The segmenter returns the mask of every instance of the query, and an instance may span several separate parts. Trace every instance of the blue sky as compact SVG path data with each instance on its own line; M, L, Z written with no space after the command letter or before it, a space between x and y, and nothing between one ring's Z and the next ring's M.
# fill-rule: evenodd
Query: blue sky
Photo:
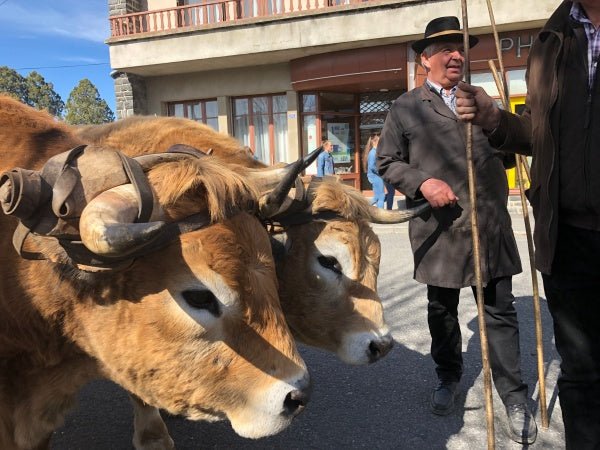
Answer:
M73 89L83 77L89 79L116 115L113 79L109 76L111 71L108 46L104 41L109 38L108 0L0 0L0 66L7 66L26 76L34 70L41 74L47 83L52 83L54 89L65 103Z

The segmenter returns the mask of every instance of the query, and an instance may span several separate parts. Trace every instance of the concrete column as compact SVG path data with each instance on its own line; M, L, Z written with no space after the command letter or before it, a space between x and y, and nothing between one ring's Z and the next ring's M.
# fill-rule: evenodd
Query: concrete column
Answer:
M141 77L135 75L117 71L110 73L114 80L116 107L116 115L117 119L125 118L134 114L148 114L147 101L145 80ZM142 11L141 0L108 0L109 16L125 14Z
M286 91L287 103L287 114L288 136L288 152L287 156L288 162L296 161L300 156L299 124L298 103L298 93L295 91Z
M116 102L116 114L118 120L133 115L144 115L148 114L146 89L145 79L136 75L122 72L117 72L110 75L114 78Z
M230 97L226 96L217 96L218 118L218 122L219 132L231 135L233 131L231 125L233 118L230 119L231 110Z
M412 48L408 47L407 52L408 50L407 67L407 91L413 90L416 86L416 78L417 64L415 60L416 55Z
M141 0L108 0L109 16L115 15L119 15L142 11L141 4Z

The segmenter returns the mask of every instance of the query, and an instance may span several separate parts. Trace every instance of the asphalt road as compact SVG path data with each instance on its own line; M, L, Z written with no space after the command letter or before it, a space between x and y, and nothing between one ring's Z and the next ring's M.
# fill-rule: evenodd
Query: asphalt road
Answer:
M302 346L300 350L311 372L314 387L312 399L307 408L290 427L278 435L257 440L249 440L237 436L227 422L211 423L193 422L177 417L163 416L178 449L408 449L413 450L447 449L454 450L487 448L487 433L480 342L477 324L477 308L470 289L463 289L459 310L461 319L465 368L457 410L444 418L429 413L428 402L430 391L437 381L429 351L430 340L426 320L426 288L412 280L412 261L408 241L406 224L373 226L382 243L382 259L378 284L386 315L396 341L394 349L382 360L372 366L354 367L343 365L328 353ZM543 332L543 346L549 428L543 430L541 426L531 279L526 238L521 216L513 216L515 231L525 271L513 279L513 287L520 323L522 362L522 375L529 388L530 405L535 413L539 431L537 440L529 449L564 449L564 434L556 385L560 361L553 344L553 331L539 276ZM108 380L90 383L80 394L78 407L67 419L64 426L55 432L50 445L55 449L132 449L132 411L126 393ZM493 402L495 417L495 449L520 449L526 447L508 440L504 435L505 415L503 406L494 389Z

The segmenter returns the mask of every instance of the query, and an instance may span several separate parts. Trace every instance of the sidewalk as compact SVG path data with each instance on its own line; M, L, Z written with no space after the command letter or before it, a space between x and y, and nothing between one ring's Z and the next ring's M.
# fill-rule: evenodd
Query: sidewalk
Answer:
M434 417L428 410L428 396L436 380L430 353L430 342L426 318L427 300L426 287L412 279L413 264L408 235L408 222L394 225L372 225L380 240L382 252L378 285L386 316L397 344L393 354L380 364L397 373L392 378L404 380L394 393L398 404L410 409L410 413L396 418L394 423L398 434L407 438L395 445L388 442L376 447L383 449L428 449L465 450L486 448L487 434L480 340L476 304L470 288L461 289L459 312L463 349L464 373L461 382L461 394L457 410L445 417ZM499 450L540 449L564 449L564 430L556 383L560 370L560 359L554 345L552 320L547 307L541 279L538 275L541 314L546 405L549 419L549 429L542 428L539 385L537 367L536 330L532 293L532 281L523 216L512 209L511 216L524 272L513 277L513 293L519 321L523 381L529 386L529 404L536 417L539 437L532 446L524 446L507 439L504 433L506 416L503 405L494 387L492 387L494 422L495 448ZM373 368L378 371L380 365Z

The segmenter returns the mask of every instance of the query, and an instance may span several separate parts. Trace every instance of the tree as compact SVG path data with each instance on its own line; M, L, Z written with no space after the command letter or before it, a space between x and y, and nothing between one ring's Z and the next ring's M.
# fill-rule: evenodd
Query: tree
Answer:
M66 103L65 110L65 121L74 125L101 124L114 121L114 114L105 101L101 98L97 89L87 78L81 80L77 86L72 90Z
M0 66L0 92L5 93L14 98L30 106L40 109L46 109L55 116L60 117L64 107L64 103L58 94L54 91L52 83L47 83L39 73L33 71L26 77L24 77L14 70L6 66Z
M6 66L0 66L0 92L8 95L25 103L26 97L26 89L24 77L14 70Z
M57 117L61 116L65 105L59 94L54 91L54 87L52 83L47 83L41 75L35 71L33 71L24 79L25 85L25 103L38 109L46 109L52 114Z

